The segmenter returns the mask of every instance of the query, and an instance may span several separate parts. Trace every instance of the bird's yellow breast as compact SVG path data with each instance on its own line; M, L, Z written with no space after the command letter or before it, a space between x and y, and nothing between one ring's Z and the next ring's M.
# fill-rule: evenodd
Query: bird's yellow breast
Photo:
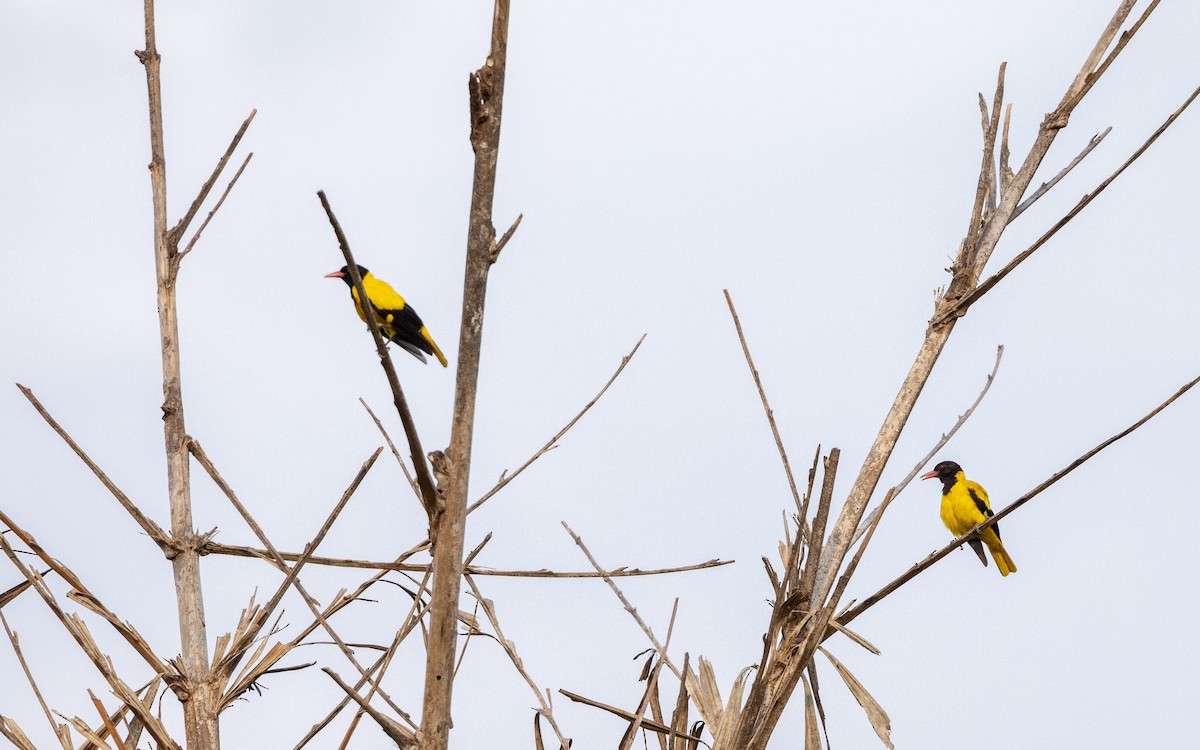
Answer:
M977 483L965 479L960 471L956 481L942 497L940 515L947 528L956 536L964 534L987 518L986 512L979 507L980 501L985 508L991 509L986 492Z

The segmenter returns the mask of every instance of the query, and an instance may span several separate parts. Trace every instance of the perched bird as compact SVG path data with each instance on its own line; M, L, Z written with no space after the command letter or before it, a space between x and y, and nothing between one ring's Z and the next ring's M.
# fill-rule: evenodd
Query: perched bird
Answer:
M953 461L944 461L937 464L932 471L922 475L922 479L938 478L943 484L940 515L945 525L957 538L994 515L984 488L977 483L966 478L961 467ZM1018 571L1017 567L1001 542L998 524L994 524L967 541L986 567L987 560L983 550L984 544L988 548L1002 576Z
M397 344L425 363L425 354L433 354L444 367L448 367L448 362L414 309L387 283L373 276L367 268L359 265L357 267L368 302L384 337ZM349 287L359 317L365 322L366 318L347 265L339 270L326 275L326 278L341 278Z

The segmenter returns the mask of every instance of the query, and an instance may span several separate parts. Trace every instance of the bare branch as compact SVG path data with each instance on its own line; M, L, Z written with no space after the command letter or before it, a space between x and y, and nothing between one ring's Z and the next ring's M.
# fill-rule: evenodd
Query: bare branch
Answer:
M495 264L498 260L500 254L519 226L523 218L523 212L516 219L510 227L492 247L490 253L490 263Z
M627 721L633 721L637 718L635 714L620 708L591 699L561 688L558 692L575 702L596 707L613 714ZM703 741L701 737L679 732L665 725L643 718L641 726L646 729L672 737L677 737L688 741L699 742Z
M1093 136L1081 152L1063 169L1051 179L1044 183L1027 198L1017 206L1009 220L1011 222L1052 188L1081 162L1112 130L1111 126Z
M465 579L471 590L473 595L482 608L492 627L496 639L509 658L514 667L526 682L534 694L539 704L539 713L547 719L558 738L563 749L571 747L571 741L565 736L555 720L551 706L534 680L524 667L523 662L517 652L515 643L505 638L499 623L493 603L482 595L474 581L472 576L466 574Z
M214 206L210 211L201 225L186 246L177 256L177 262L179 261L191 251L204 230L209 224L228 196L253 156L253 151L247 155L242 164L239 168Z
M150 538L165 552L169 552L172 546L167 534L164 530L142 512L115 484L105 473L53 418L29 388L17 383L17 387L30 402L47 423L68 445L110 492Z
M0 520L35 554L67 583L73 588L68 597L105 619L130 645L156 673L166 675L172 671L157 655L142 635L130 624L121 620L118 616L102 604L99 600L70 568L47 553L38 543L32 535L20 527L6 514L0 509ZM34 573L34 577L26 576L27 580L44 596L50 592L47 587L43 593L44 582L40 588L41 576ZM24 566L17 566L24 572Z
M600 572L592 571L554 571L546 569L530 570L510 570L468 565L464 565L463 572L477 576L574 579L611 577L629 577L652 576L701 570L727 565L736 561L715 559L700 563L663 568L644 569L624 566ZM425 545L406 553L403 558L391 562L348 559L313 556L309 558L309 564L336 567L400 571L419 573L430 571L430 565L405 563L401 561L426 548ZM217 554L240 557L259 558L270 561L270 552L264 549L231 545L210 541L204 547L206 554ZM301 554L281 551L280 555L284 560L293 561L300 559Z
M84 622L76 615L68 615L61 607L40 576L21 563L14 550L2 534L0 534L0 549L29 581L80 648L106 681L119 699L123 701L142 721L160 746L172 750L183 750L169 735L164 725L138 700L138 696L116 673L109 659L101 651ZM188 678L172 667L166 667L163 675L164 679L178 689L189 690Z
M304 556L290 569L229 486L223 479L196 441L192 440L190 444L195 456L260 539L279 568L287 571L287 576L273 597L263 609L254 626L247 629L240 641L231 651L232 656L222 673L228 675L249 644L257 635L289 585L295 588L310 610L349 661L363 676L367 675L365 668L359 663L352 650L334 630L316 604L316 599L305 590L298 577L299 571L306 561ZM314 539L307 547L307 553L311 554L324 538L345 505L382 452L383 448L378 448L364 464ZM387 693L380 689L379 694L397 713L407 717L406 713L395 704Z
M1070 102L1072 107L1085 96L1117 57L1159 4L1160 0L1153 0L1132 27L1123 33L1111 52L1103 62L1099 64L1099 58L1108 47L1135 4L1137 0L1125 0L1119 7L1109 25L1073 83L1072 90L1076 90L1071 96Z
M267 604L262 608L255 626L247 630L245 637L232 651L238 655L226 665L223 671L226 677L231 673L242 653L257 636L280 602L289 585L295 587L312 610L317 613L313 598L304 590L298 578L299 572L325 537L338 517L381 453L383 448L377 449L364 463L323 524L298 560L296 565L289 568L270 542L261 528L249 513L196 440L190 439L189 444L191 452L265 546L271 559L281 571L285 571L285 578ZM337 640L337 636L330 631L330 635ZM349 659L354 662L353 655Z
M401 456L385 427L364 399L360 397L359 400L373 421L383 437L388 447L397 461L408 483L418 500L421 501L421 491L419 485Z
M430 538L435 538L434 521L438 512L439 500L409 406L403 392L393 363L375 315L369 314L370 306L358 272L358 268L345 235L323 191L318 191L318 196L336 236L347 265L347 271L353 283L353 287L360 301L363 314L376 345L376 349L393 394L395 405L405 431L421 494L420 499L430 520Z
M658 640L651 629L640 616L636 609L629 601L607 572L603 569L587 547L580 536L573 531L564 520L561 524L567 532L584 553L597 572L606 582L625 608L641 628L651 642L663 661L679 679L684 679L681 671L673 665L663 645Z
M51 712L43 697L21 650L18 637L10 628L6 619L0 610L0 622L3 626L15 654L23 670L27 680L39 704L55 735L65 750L74 750L68 733L64 735L64 728L55 721Z
M540 449L515 471L510 474L505 474L494 487L473 503L468 506L467 513L471 513L483 504L503 488L543 455L556 447L559 440L602 398L609 388L621 374L638 350L647 335L643 334L629 353L623 357L617 369L597 394L560 430Z
M168 235L177 264L182 254L178 254L178 241L192 221L225 167L257 113L257 109L253 109L236 133L208 179L203 185L182 219L171 229ZM188 249L194 244L194 238ZM196 236L203 230L202 226Z
M367 674L359 678L353 688L356 693L377 673L371 689L365 699L368 700L376 692L374 686L383 676L399 644L424 613L424 609L419 607L419 597L414 597L413 606L406 617L405 622L388 650L368 668ZM322 730L329 725L351 700L351 696L347 694L323 719L317 722L292 750L301 750ZM358 591L349 598L356 598L369 586L378 580L384 574L380 573L360 586ZM299 642L317 627L315 621L312 626L294 640L294 644ZM422 590L426 583L422 582Z
M749 367L757 389L782 462L790 489L797 507L801 507L801 501L787 455L776 423L758 372L755 366L738 316L730 294L726 288L724 293L748 367ZM806 524L806 520L802 517L800 522L802 527Z
M994 199L991 207L993 210L985 212L985 199L995 188L995 153L997 133L1000 117L999 111L1003 98L1006 63L1001 63L990 117L988 116L986 104L980 94L980 106L983 111L985 122L983 153L974 205L972 209L965 246L964 267L974 278L978 278L977 261L977 239L983 224L994 210Z
M361 697L334 672L328 668L321 669L345 692L347 696L356 702L364 712L373 718L384 732L401 748L418 746L417 735L410 730L374 708Z
M1152 145L1175 121L1200 94L1200 87L1197 87L1186 100L1123 164L1092 191L1086 195L1061 219L1028 248L1020 253L1002 269L994 274L935 318L932 325L937 325L954 317L961 317L972 304L998 284L1001 280L1042 246L1086 207Z

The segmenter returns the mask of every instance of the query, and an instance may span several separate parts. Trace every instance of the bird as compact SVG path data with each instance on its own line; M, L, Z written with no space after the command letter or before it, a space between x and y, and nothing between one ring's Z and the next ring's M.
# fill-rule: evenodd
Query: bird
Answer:
M364 266L356 265L366 296L384 337L397 344L423 362L427 362L425 354L433 354L444 368L448 366L447 360L433 339L417 313L388 283L376 277ZM327 274L325 278L341 278L350 288L350 292L360 319L367 321L347 265L337 271Z
M976 526L994 515L984 488L976 482L967 479L960 465L952 461L942 461L935 466L933 470L923 475L921 479L938 478L943 484L940 515L946 527L957 537L967 533ZM987 560L983 550L984 544L988 548L1002 576L1017 572L1017 567L1002 543L998 524L994 524L967 541L986 567Z

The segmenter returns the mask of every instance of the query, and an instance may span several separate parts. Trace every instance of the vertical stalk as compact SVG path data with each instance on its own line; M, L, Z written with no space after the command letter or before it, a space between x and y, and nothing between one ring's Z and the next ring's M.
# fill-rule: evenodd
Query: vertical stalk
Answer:
M486 287L496 235L491 219L496 175L504 87L509 7L509 0L495 0L490 52L486 61L469 79L472 148L476 153L466 257L463 308L451 440L446 452L447 478L443 493L445 507L437 514L428 647L420 743L422 750L446 750L452 721L451 710L453 669L456 651L458 601L460 595L466 511Z
M209 662L199 565L198 538L193 531L190 502L189 456L181 390L180 357L175 290L177 270L177 238L167 229L167 207L161 95L160 58L155 45L154 0L144 0L146 49L137 54L146 69L149 100L151 151L150 170L153 200L154 244L163 374L163 415L172 539L175 554L172 561L176 590L181 643L181 659L187 680L187 691L181 697L184 710L186 743L189 750L219 750L219 727L209 677Z

